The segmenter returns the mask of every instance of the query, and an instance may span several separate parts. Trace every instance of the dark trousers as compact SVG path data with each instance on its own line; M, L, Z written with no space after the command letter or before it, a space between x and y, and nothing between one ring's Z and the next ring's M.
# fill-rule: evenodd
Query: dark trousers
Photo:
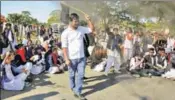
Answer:
M162 76L160 75L164 74L165 71L163 70L149 69L136 69L131 71L130 70L131 74L137 74L144 77L144 76L148 76L150 74L154 76Z

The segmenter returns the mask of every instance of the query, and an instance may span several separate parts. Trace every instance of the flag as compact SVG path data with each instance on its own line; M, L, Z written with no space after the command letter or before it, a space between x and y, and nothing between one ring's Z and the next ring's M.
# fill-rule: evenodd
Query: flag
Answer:
M69 23L69 7L65 5L62 3L60 3L62 8L61 13L61 15L60 19L62 23L67 24Z

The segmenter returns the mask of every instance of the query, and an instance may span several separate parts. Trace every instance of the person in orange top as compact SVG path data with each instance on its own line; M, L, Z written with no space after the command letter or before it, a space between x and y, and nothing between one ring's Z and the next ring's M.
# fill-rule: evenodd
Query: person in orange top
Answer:
M126 34L125 35L124 48L124 56L126 62L127 60L131 59L131 58L133 55L133 36L132 29L130 28L128 28L128 30Z

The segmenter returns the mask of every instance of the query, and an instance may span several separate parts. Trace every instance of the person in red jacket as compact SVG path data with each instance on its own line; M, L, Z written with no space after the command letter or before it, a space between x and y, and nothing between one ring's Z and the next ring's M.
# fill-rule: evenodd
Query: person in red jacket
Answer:
M50 73L62 73L63 72L63 68L61 68L62 63L61 63L59 59L58 52L57 48L53 48L52 51L52 55L51 53L52 59L52 65L50 69Z

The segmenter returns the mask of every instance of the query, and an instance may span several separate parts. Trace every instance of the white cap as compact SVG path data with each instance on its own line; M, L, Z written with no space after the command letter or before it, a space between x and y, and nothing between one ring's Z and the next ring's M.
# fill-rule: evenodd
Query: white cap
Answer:
M154 48L154 46L149 44L147 46L148 49L153 48Z

